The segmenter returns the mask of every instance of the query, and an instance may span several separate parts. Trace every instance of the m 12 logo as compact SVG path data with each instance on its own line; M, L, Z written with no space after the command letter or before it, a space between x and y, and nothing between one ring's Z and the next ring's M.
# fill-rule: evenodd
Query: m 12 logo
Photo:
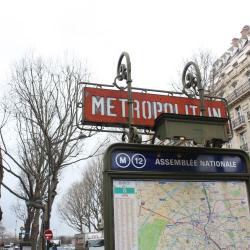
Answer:
M116 155L115 160L116 165L120 168L127 168L132 166L138 169L145 167L147 161L144 155L138 153L132 154L122 153L120 153Z

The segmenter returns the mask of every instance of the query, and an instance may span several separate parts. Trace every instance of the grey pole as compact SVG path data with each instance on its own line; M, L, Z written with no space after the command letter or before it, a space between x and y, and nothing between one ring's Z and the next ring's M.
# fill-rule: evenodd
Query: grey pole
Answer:
M133 134L132 124L133 116L133 103L131 87L132 88L131 68L131 63L129 54L126 52L122 52L122 53L119 58L117 68L117 76L113 84L121 90L128 88L128 121L129 133L128 137L129 143L133 142L132 134ZM126 80L127 86L125 87L119 87L116 83L116 79L120 81L125 80ZM126 65L121 63L123 62L122 61L125 56L126 61Z

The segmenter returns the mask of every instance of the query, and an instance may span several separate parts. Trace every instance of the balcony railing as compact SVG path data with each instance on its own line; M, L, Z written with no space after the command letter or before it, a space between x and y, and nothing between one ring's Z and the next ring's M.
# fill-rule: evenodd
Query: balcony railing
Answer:
M246 143L241 145L240 144L240 149L244 151L248 152L248 144Z
M233 129L238 129L247 124L245 122L245 117L243 116L239 116L239 117L233 120L232 121L232 125Z
M235 102L240 98L244 96L249 93L250 93L250 82L248 79L248 81L238 88L237 88L230 94L226 97L227 100L229 104L233 104Z
M247 57L246 60L245 60L239 64L238 64L236 68L234 66L234 70L230 73L232 74L226 74L225 76L225 80L226 82L230 81L233 77L240 74L244 68L248 66L250 61L249 57Z

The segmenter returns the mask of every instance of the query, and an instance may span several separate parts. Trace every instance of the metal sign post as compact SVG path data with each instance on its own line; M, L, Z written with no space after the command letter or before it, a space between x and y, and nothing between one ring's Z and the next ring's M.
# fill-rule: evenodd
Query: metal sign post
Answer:
M105 213L105 248L110 250L141 249L167 249L171 247L177 249L198 249L201 245L208 249L246 249L250 247L250 215L249 211L250 187L250 162L248 156L240 150L232 150L208 148L193 148L162 146L125 144L115 144L110 147L105 155L104 189Z

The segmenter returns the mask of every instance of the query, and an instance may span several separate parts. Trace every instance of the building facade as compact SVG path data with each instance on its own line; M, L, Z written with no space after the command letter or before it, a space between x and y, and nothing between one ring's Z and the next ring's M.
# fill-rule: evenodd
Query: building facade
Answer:
M229 143L226 144L225 147L232 148L240 148L250 154L250 26L246 25L242 29L240 38L236 38L232 39L231 47L219 58L216 61L213 66L213 83L211 86L211 94L215 96L224 97L228 103L233 133L233 136Z

